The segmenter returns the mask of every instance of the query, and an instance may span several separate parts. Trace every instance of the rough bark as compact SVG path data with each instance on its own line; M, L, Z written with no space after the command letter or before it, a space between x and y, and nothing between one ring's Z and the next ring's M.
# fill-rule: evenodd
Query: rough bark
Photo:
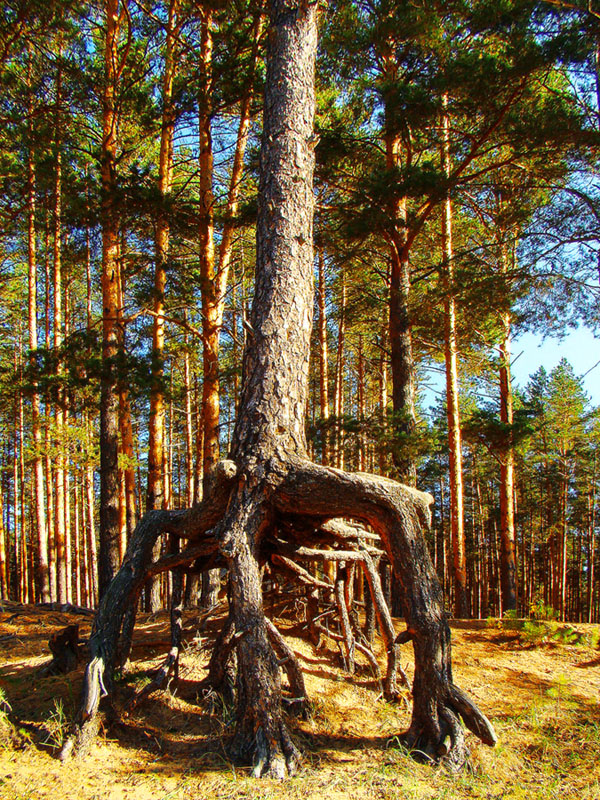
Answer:
M362 520L380 535L396 574L402 583L404 611L408 632L403 640L413 642L415 657L415 674L413 686L413 713L410 729L402 736L408 747L426 753L431 759L444 755L450 764L458 766L464 762L467 753L459 718L486 743L494 745L496 738L492 726L475 706L463 700L464 696L453 684L451 666L450 633L443 608L442 594L421 530L422 525L428 524L430 496L380 477L346 473L290 458L287 477L277 493L276 504L283 512L293 508L296 513L321 517L349 517Z
M119 405L116 368L118 350L118 332L117 325L119 289L118 284L118 241L119 219L116 204L117 111L116 96L119 74L118 40L120 25L120 0L106 0L105 15L104 86L102 104L102 129L101 164L102 194L101 208L102 220L102 362L100 428L100 518L99 585L100 597L105 592L119 565L119 519L118 454Z
M413 453L413 438L416 426L414 375L415 371L412 347L412 328L409 309L410 289L410 270L408 250L406 239L406 199L404 198L394 204L391 210L393 227L390 248L391 261L389 307L389 325L392 383L392 397L396 440L393 451L393 460L400 479L411 485L416 484L416 465ZM386 137L387 164L390 168L398 166L399 141L395 137Z
M304 424L307 395L310 336L312 324L312 272L313 168L314 64L317 36L315 4L298 8L287 0L273 0L271 11L257 227L256 289L250 319L251 332L244 357L244 381L232 452L242 477L221 527L224 534L221 550L229 561L233 614L237 631L248 631L238 644L238 720L232 748L233 755L253 763L254 774L280 777L296 771L300 759L282 718L280 677L264 617L257 555L260 540L273 524L272 496L288 454L306 452Z
M323 464L329 464L329 443L330 437L329 424L328 355L327 332L326 293L324 258L322 247L318 252L318 307L319 311L318 324L318 335L319 347L318 351L319 367L319 386L320 414L323 425L322 432L322 455L321 459Z

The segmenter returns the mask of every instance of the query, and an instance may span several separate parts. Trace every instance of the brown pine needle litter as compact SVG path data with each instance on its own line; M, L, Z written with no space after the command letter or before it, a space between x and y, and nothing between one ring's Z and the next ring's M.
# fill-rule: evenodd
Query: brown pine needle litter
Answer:
M495 798L533 800L600 799L600 652L597 647L600 626L584 625L556 626L549 632L540 625L475 621L453 623L453 661L456 683L469 692L495 725L500 741L495 749L486 748L469 735L472 751L470 767L458 776L442 767L418 763L400 748L396 735L408 725L410 711L405 702L392 705L378 698L380 688L369 664L360 655L355 676L345 674L335 641L327 640L319 651L299 635L299 626L277 619L278 625L302 664L311 704L311 718L289 722L306 761L300 775L281 784L249 778L249 770L233 766L226 756L235 710L223 697L203 695L198 689L210 652L210 630L198 634L195 613L185 612L185 647L175 692L158 692L105 728L87 756L62 764L54 757L78 702L83 666L67 675L43 677L43 666L50 659L47 643L51 634L69 624L79 624L81 638L87 638L92 619L35 607L4 603L0 616L0 800L68 800L161 800L231 798L321 800L392 798ZM163 642L169 642L168 614L140 615L130 663L115 701L117 706L147 681L164 657ZM403 665L411 678L411 647L403 648ZM379 646L378 657L383 664L384 651Z

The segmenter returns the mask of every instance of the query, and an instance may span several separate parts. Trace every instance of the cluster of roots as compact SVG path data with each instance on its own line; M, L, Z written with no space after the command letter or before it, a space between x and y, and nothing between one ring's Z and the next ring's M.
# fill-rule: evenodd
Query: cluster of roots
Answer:
M85 674L81 707L60 757L83 750L97 732L100 699L112 692L114 671L127 661L140 593L147 578L170 569L173 573L171 607L171 648L151 682L129 700L130 708L177 678L182 631L182 602L185 576L220 568L228 587L229 613L216 639L202 689L231 694L237 705L237 726L231 745L232 758L253 765L253 774L282 778L297 771L302 759L289 733L285 714L306 714L308 705L301 665L265 611L276 601L288 603L301 601L306 634L317 648L325 636L338 644L346 671L353 674L359 652L370 664L386 699L394 701L402 695L398 687L410 688L400 664L400 644L412 642L415 656L412 723L403 738L408 747L426 758L461 766L467 753L461 720L487 744L496 742L490 722L452 681L449 632L437 583L425 546L422 529L427 520L428 497L378 476L351 475L305 462L289 465L267 505L246 496L243 505L234 502L247 488L239 483L234 462L221 462L213 477L212 489L203 503L189 510L149 512L140 522L130 542L123 564L104 596L97 613L89 645L91 656ZM397 635L381 577L389 578L390 567L401 581L406 628ZM153 546L163 533L171 535L170 553L153 562ZM372 649L377 628L387 651L384 674ZM281 672L285 673L290 692L281 692ZM234 515L243 507L243 526Z

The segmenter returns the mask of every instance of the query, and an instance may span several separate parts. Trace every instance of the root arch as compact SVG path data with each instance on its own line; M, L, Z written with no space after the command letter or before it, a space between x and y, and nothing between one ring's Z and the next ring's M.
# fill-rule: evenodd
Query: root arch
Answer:
M492 725L471 700L453 683L449 627L443 607L441 590L430 559L423 532L428 523L430 496L382 477L360 473L348 473L295 457L270 465L268 484L241 479L233 461L220 462L215 471L210 492L203 503L186 511L147 513L137 526L122 565L98 608L90 642L91 658L85 673L81 707L62 756L83 748L98 730L96 717L101 697L111 693L113 671L117 663L119 638L128 609L137 602L141 587L149 576L170 569L201 569L219 563L229 568L231 613L219 644L227 650L224 660L235 650L237 657L237 728L231 747L232 757L253 765L254 774L281 777L296 772L302 759L289 734L282 708L280 667L285 666L300 709L307 703L300 668L271 621L266 619L263 608L261 566L269 561L270 568L328 595L347 607L344 588L313 575L306 565L319 559L344 564L354 563L364 571L387 654L386 697L396 697L399 666L398 643L412 641L415 661L412 720L402 739L407 747L434 759L444 758L452 767L463 765L467 753L461 721L489 746L497 741ZM406 630L397 637L373 561L385 554L402 584ZM162 533L169 533L187 542L180 551L152 562L153 544ZM354 639L347 613L341 631L347 649L362 651L372 663L366 643ZM210 674L224 677L226 664L215 650Z

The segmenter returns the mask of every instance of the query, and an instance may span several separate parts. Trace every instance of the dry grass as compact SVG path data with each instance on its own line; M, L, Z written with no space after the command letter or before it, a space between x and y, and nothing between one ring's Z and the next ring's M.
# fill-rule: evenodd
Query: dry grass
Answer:
M326 800L389 798L529 798L535 799L600 798L600 653L589 644L570 645L554 641L534 645L522 632L489 627L478 623L455 623L453 634L455 682L470 692L498 729L499 745L493 750L480 745L471 737L473 753L470 769L456 777L444 769L416 763L397 746L396 734L407 726L410 711L403 705L391 705L378 698L378 687L365 664L352 679L344 673L335 650L316 651L288 627L287 636L302 663L312 704L312 718L305 722L290 722L306 757L303 773L282 785L248 778L248 772L231 766L225 754L232 723L232 709L197 696L197 680L203 676L207 650L195 635L193 615L186 615L187 645L178 693L157 695L101 737L87 758L62 765L54 758L55 748L77 704L82 670L60 677L39 677L36 672L48 659L46 642L53 631L77 621L85 637L90 620L33 608L13 607L0 614L0 685L12 709L6 713L18 731L17 739L8 737L7 715L0 712L0 800L58 800L75 795L79 800L182 800L186 798L288 798ZM147 671L160 663L168 633L166 615L142 616L126 686L142 682ZM598 632L598 626L576 626L582 633ZM404 648L406 665L410 674L410 648Z

